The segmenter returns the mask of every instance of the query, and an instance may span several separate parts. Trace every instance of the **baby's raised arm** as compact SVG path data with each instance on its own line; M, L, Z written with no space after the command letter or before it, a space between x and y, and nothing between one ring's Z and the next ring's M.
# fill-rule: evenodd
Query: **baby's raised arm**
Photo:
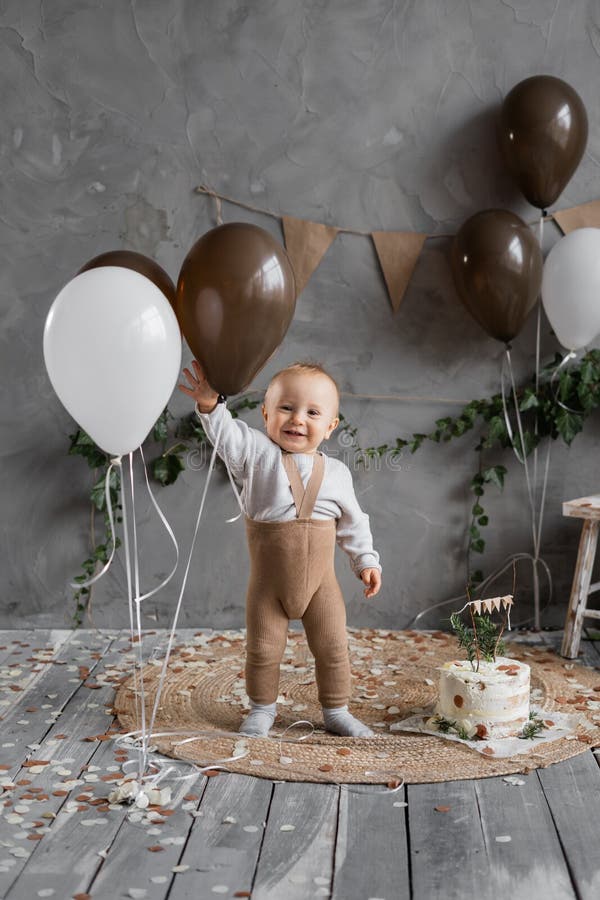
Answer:
M254 461L256 446L256 431L238 418L234 419L224 403L218 404L219 394L209 385L202 367L197 361L192 360L193 373L188 369L182 370L190 386L179 384L179 389L195 401L202 425L209 441L213 445L220 434L217 453L229 464L235 476L242 478L246 475L248 466Z
M178 388L183 392L194 399L201 413L209 413L213 411L217 403L219 395L209 385L204 372L199 363L194 359L192 363L194 374L187 368L183 368L183 372L190 386L178 384Z

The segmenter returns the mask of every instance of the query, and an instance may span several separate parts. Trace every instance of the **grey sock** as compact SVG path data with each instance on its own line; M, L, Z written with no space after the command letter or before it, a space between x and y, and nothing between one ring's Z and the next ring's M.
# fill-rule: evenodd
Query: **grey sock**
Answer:
M276 702L264 705L254 703L250 700L251 710L240 726L239 733L251 736L266 737L273 724L276 713Z
M335 708L322 708L326 730L335 734L344 736L361 737L372 737L376 735L369 727L361 722L349 713L347 706Z

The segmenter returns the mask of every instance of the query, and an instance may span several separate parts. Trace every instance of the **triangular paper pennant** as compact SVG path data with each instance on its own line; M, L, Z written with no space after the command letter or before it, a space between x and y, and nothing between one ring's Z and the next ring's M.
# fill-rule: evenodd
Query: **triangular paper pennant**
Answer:
M301 294L313 273L338 233L339 228L283 215L282 220L286 248L295 274L297 297Z
M485 600L482 600L482 606L485 611L489 613L491 613L491 600L487 599L483 599Z
M422 249L423 243L428 235L416 232L392 232L376 231L371 234L387 287L389 296L394 312L398 310Z
M492 601L492 608L497 611L499 611L501 607L501 598L499 597L497 598L493 598Z
M474 608L478 615L480 615L481 611L482 602L479 598L479 600L474 601L473 600L471 604Z
M509 607L513 605L513 596L511 595L506 595L506 596L502 598L502 602L504 609L508 609Z
M552 216L557 223L564 234L566 234L576 229L584 227L600 227L600 200L596 200L575 207L552 213Z

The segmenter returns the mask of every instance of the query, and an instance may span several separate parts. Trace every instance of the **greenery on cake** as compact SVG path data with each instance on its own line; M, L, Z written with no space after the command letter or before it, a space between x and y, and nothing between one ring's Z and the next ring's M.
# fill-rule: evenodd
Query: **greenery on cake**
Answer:
M454 733L462 740L471 740L469 733L464 725L460 725L454 720L450 720L440 715L436 715L433 719L432 723L438 731L445 734Z
M451 614L450 624L457 637L458 645L465 651L474 671L478 671L481 658L487 662L495 662L497 656L505 653L505 645L501 638L504 627L503 623L501 627L493 622L490 615L474 614L470 605L472 626L467 626L462 622L458 613Z
M539 736L542 731L547 727L541 718L532 710L529 715L529 721L524 725L519 738L532 740Z

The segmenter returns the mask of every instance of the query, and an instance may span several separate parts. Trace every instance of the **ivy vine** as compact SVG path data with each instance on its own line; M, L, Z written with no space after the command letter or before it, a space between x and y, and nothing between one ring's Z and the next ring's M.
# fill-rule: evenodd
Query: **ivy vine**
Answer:
M512 447L522 456L528 456L545 439L562 439L568 446L583 428L585 420L600 406L600 350L590 350L578 361L555 376L561 357L558 353L541 371L537 380L534 372L517 390L516 396L523 427L523 437L508 432L501 393L470 401L456 416L439 418L430 433L415 433L375 447L361 447L358 440L358 429L340 414L340 432L347 434L358 461L366 466L371 460L388 458L396 463L406 453L415 454L426 441L442 445L476 430L477 440L474 449L478 459L469 485L473 496L467 528L467 561L469 590L473 590L483 579L482 569L472 569L472 554L484 554L486 543L483 531L490 521L483 504L486 490L491 486L503 490L507 469L502 463L487 464L488 454L495 450L505 451ZM82 456L92 470L90 555L82 564L82 573L74 579L80 585L91 577L99 566L108 560L111 550L105 496L105 480L109 459L81 428L70 436L69 454ZM172 485L184 470L191 451L207 444L207 436L194 413L177 418L166 408L153 427L152 439L160 453L150 461L150 472L154 480L164 486ZM82 624L84 614L90 605L92 587L77 588L74 597L76 604L73 620L76 627ZM260 404L246 395L233 402L229 408L234 418ZM110 489L112 504L118 515L120 492L119 473L112 469ZM100 542L96 541L96 513L102 513L104 533ZM508 417L514 421L515 401L512 395L506 395Z

